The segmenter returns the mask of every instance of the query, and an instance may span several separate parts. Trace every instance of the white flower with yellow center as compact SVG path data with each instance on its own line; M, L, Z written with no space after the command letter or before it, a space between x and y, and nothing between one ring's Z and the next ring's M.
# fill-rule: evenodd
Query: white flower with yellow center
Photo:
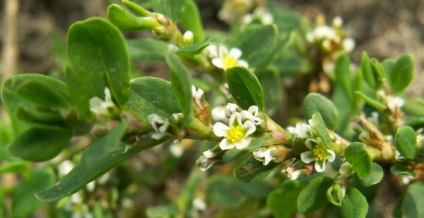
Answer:
M307 139L305 143L306 145L310 150L305 152L301 153L301 160L306 163L309 164L307 163L315 162L314 166L317 172L323 172L325 169L325 164L327 160L331 162L335 160L335 155L334 151L325 148L323 144L322 143L320 138L316 138L318 139Z
M225 70L229 68L236 67L234 66L248 67L248 63L244 60L238 59L242 56L242 52L241 50L237 48L233 48L229 50L226 46L219 46L218 49L218 57L212 59L212 64L217 67Z
M105 98L105 100L103 100L97 97L94 97L89 100L90 110L97 115L99 115L108 116L110 113L110 109L114 107L115 107L115 105L112 100L109 88L107 86L104 90Z
M236 112L231 115L229 122L229 127L220 122L215 123L213 127L213 131L217 137L221 137L225 137L224 138L219 145L222 150L228 150L233 148L242 149L246 148L250 144L251 138L248 136L256 131L256 127L254 123L248 120L242 123L242 118L240 113Z
M150 136L154 139L159 140L165 136L167 132L166 132L169 125L169 121L166 119L156 114L152 114L148 116L148 119L150 125L151 125L155 132Z

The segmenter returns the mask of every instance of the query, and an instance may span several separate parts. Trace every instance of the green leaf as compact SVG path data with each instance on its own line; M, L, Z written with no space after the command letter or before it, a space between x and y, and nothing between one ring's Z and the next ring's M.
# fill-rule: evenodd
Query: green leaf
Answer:
M275 190L268 195L267 200L267 206L270 210L274 218L288 218L292 217L297 210L297 199L302 189L302 185L299 181L295 181L285 180L281 188Z
M31 161L45 161L51 159L60 153L63 148L67 145L70 140L72 136L72 132L70 130L58 128L50 127L34 127L17 136L17 137L9 147L9 152L13 155L20 158Z
M228 177L218 177L217 179L211 182L208 188L207 196L215 203L223 207L228 208L235 208L241 204L242 200L243 194L240 189L239 184L237 181L232 178Z
M334 205L339 207L342 205L342 201L344 196L344 192L341 187L338 183L335 183L328 189L326 193L328 201Z
M179 1L171 0L149 0L150 3L153 9L156 13L160 13L165 15L170 18L173 22L178 22L187 3L187 0L177 0Z
M193 105L191 83L190 78L184 66L175 54L169 54L166 56L166 60L171 70L171 84L176 97L178 102L181 107L184 116L183 121L183 126L188 126L192 122L194 118Z
M380 111L383 111L388 108L382 103L372 98L367 96L363 93L359 91L355 91L355 94L361 97L370 105L376 109Z
M303 107L305 114L305 119L311 119L313 115L314 114L318 112L319 113L320 113L325 124L329 129L334 129L336 126L338 118L338 113L336 108L332 102L324 96L320 94L316 93L309 93L305 98L303 102Z
M109 21L111 22L121 30L124 31L135 31L150 30L154 28L155 27L161 25L155 20L150 18L138 17L132 14L131 13L120 6L115 4L113 4L108 7L107 16Z
M372 88L376 88L378 80L377 75L375 75L371 69L370 59L368 55L364 50L362 53L361 66L362 74L364 75L364 79L367 84Z
M367 187L380 183L380 182L383 178L384 174L384 172L382 168L379 164L372 162L372 166L371 171L369 175L365 177L358 177L359 180L361 184L365 187Z
M332 142L329 135L325 124L319 112L316 112L312 117L312 121L315 129L318 135L323 141L324 146L329 149L333 148L332 147Z
M264 94L261 86L259 81L256 76L247 69L242 67L234 67L226 70L226 77L229 88L230 91L235 100L242 108L247 110L250 106L254 105L258 106L260 112L264 112Z
M2 99L8 111L13 114L17 112L19 107L29 108L31 110L36 110L36 107L50 108L53 107L64 107L68 105L69 99L69 91L67 86L62 82L56 79L40 74L21 74L9 78L4 83L2 87Z
M171 86L170 82L159 78L151 77L142 77L131 80L130 85L130 94L128 100L127 105L134 115L143 120L147 120L149 115L153 114L157 114L162 117L171 118L173 113L180 113L181 110L175 96Z
M416 134L414 130L409 126L402 126L397 129L397 131L395 137L395 142L396 148L405 158L412 159L415 157L416 152L415 147L417 140Z
M135 40L127 40L127 44L129 55L132 60L153 61L165 61L165 56L168 52L168 43L167 43L163 41L152 39L137 39Z
M64 126L64 120L61 113L57 110L45 109L35 109L31 107L27 107L21 106L16 111L16 117L20 119L21 120L28 122L37 126Z
M282 88L281 79L278 74L273 71L266 71L258 75L258 79L263 89L264 94L264 98L266 107L266 111L265 111L268 115L272 115L280 109L282 98Z
M242 50L242 59L246 60L249 64L249 66L258 70L265 67L272 61L274 53L273 49L276 45L277 37L277 29L275 25L249 25L238 35L234 38L235 40L229 45L232 47L236 47Z
M348 187L350 188L347 188L345 198L344 196L343 202L341 207L341 211L342 217L347 218L362 218L366 216L368 211L368 204L366 198L356 189L352 187Z
M396 165L392 165L390 169L390 172L395 175L402 175L409 176L413 176L415 177L416 175L413 170L409 169L406 167Z
M203 30L204 29L202 23L201 17L197 6L194 0L187 0L187 2L183 12L180 18L181 25L185 28L184 29L192 31L194 36L194 43L198 43L204 40L205 38Z
M130 66L128 54L124 39L118 28L106 20L98 18L91 18L84 21L74 23L69 29L67 43L68 67L66 74L66 80L69 86L72 98L83 118L88 119L92 116L89 107L89 99L96 96L104 99L104 89L109 86L112 96L120 106L124 105L127 100L129 92L129 74Z
M277 24L279 32L280 31L286 31L288 32L293 30L298 27L301 23L301 17L298 13L294 12L291 10L282 10L281 7L271 7L270 10L274 12L273 14L275 23Z
M215 38L211 37L213 38L208 38L202 42L197 44L183 46L177 51L176 52L177 55L186 56L193 56L199 54L203 49L209 45L213 44L214 45L220 44L220 40L217 38Z
M309 184L301 191L297 200L298 210L302 213L306 213L311 212L318 209L322 207L327 203L326 194L328 189L333 183L333 179L326 177L321 176L311 180Z
M2 166L0 166L0 175L5 173L16 172L21 172L29 169L30 165L30 163L26 161L17 161L9 163L5 164L2 164Z
M372 167L372 162L371 158L367 152L365 143L355 142L349 145L345 150L344 155L347 161L352 165L353 169L358 176L361 177L366 177L370 174Z
M396 62L388 79L393 92L397 93L401 92L406 89L411 81L412 81L414 72L414 65L412 57L409 55L402 55Z
M278 163L271 162L267 165L262 165L264 164L260 161L256 160L254 157L250 157L244 161L234 169L233 173L238 180L245 182L254 182L259 181L263 179L269 175L273 170L273 169L279 165Z
M418 181L409 186L409 187L402 199L401 204L400 211L402 215L402 217L415 218L424 217L424 207L422 207L422 203L424 200L424 184L422 181Z
M45 204L37 199L34 194L54 184L55 175L52 169L48 166L44 166L34 170L24 181L17 186L13 195L13 202L12 209L13 217L28 217L31 213L36 211Z
M66 175L55 185L37 194L37 196L40 200L48 202L58 200L79 190L79 189L108 171L123 161L142 150L150 148L155 145L162 143L168 139L164 138L160 140L152 140L149 136L140 138L140 144L132 146L120 144L120 141L126 130L126 124L119 124L118 126L111 130L108 134L91 144L84 152L79 163Z
M148 207L146 211L146 214L148 218L169 217L170 217L173 215L177 215L179 212L178 206L174 204L168 204L168 205L152 207Z
M378 60L374 58L372 58L370 62L371 66L371 70L372 70L374 75L377 75L377 83L381 83L381 81L387 77L387 75L384 68Z
M353 80L350 69L350 64L351 62L347 54L344 53L343 55L339 56L335 63L335 75L337 84L341 86L343 89L351 104L353 104L354 99L353 98L352 80Z

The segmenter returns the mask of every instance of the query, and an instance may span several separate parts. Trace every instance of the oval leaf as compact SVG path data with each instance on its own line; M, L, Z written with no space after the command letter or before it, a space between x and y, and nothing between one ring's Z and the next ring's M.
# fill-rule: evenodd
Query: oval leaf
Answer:
M181 110L175 96L171 86L170 82L162 79L151 77L144 77L131 80L130 85L130 94L128 100L127 105L134 115L143 120L147 120L148 116L152 114L157 114L160 116L167 118L171 118L173 113L180 113Z
M130 74L129 76L130 64L127 49L124 39L119 29L108 21L100 18L91 18L84 21L74 23L69 29L67 43L68 67L66 74L66 80L69 86L72 97L84 119L89 119L91 115L88 102L90 98L95 97L104 98L104 88L109 87L112 95L118 104L122 106L127 100L129 92L129 86Z
M344 155L347 161L352 165L353 169L358 176L361 177L365 177L369 175L371 171L372 163L372 161L366 149L366 145L363 143L358 142L354 142L347 147L344 152Z
M352 75L350 71L350 64L351 62L347 54L344 53L343 55L339 56L335 63L335 71L336 81L338 85L340 85L348 98L351 104L353 104L353 99L352 80L353 80Z
M226 70L226 77L229 88L230 91L235 100L243 109L247 110L250 106L254 105L258 106L260 112L264 112L264 94L261 86L256 76L247 69L242 67L236 67Z
M362 53L361 63L361 67L362 73L364 77L365 82L372 88L376 88L377 80L376 76L371 69L370 60L370 59L368 55L364 50Z
M306 187L306 188L301 191L297 200L298 210L302 213L306 213L311 212L318 209L322 207L327 203L326 194L326 193L328 189L333 183L333 179L326 177L321 176L316 178L310 181L310 182Z
M398 93L401 92L406 89L411 81L412 81L414 72L414 65L412 57L409 55L402 55L396 62L393 68L389 77L389 82L392 89L394 93Z
M362 218L366 217L368 210L368 204L366 198L356 189L352 187L348 187L350 188L347 188L346 194L343 200L342 206L341 207L341 211L342 217L347 218Z
M297 210L297 199L302 189L302 185L299 181L295 181L285 180L281 188L273 191L268 195L267 200L267 206L270 210L274 218L288 218L292 217Z
M279 165L278 163L271 162L267 165L262 165L264 164L260 161L256 160L254 157L250 157L250 158L246 160L239 165L234 169L233 173L238 180L245 182L255 182L263 179L269 175L273 170L273 169Z
M303 103L303 107L305 114L305 119L311 119L313 114L317 113L316 112L320 113L325 124L329 129L334 129L336 126L338 118L338 114L337 110L332 102L324 96L320 94L316 93L309 93L305 98Z
M108 10L107 15L109 20L121 30L124 31L136 31L149 30L156 26L160 25L156 20L152 19L146 19L142 17L138 17L132 14L131 13L120 6L115 4L113 4L108 7Z
M384 173L384 172L382 168L379 164L373 162L372 165L371 171L369 175L365 177L358 177L358 178L360 182L363 186L368 187L377 184L383 179Z
M183 126L188 126L192 122L194 118L193 105L191 83L190 78L184 66L175 54L169 54L166 56L166 60L171 70L171 82L172 88L174 92L178 102L181 107L184 116L183 121Z
M332 142L328 133L327 129L323 120L320 114L320 113L316 112L312 117L312 121L315 129L318 135L323 141L324 146L327 148L331 149L332 147Z
M409 126L402 126L397 129L397 131L395 137L395 144L397 149L405 158L412 159L415 157L416 152L415 147L417 140L416 134L414 130Z
M34 127L24 132L17 137L13 143L9 146L9 150L11 154L22 159L32 161L45 161L51 159L60 153L64 146L66 146L70 140L72 136L72 132L66 129L43 127Z

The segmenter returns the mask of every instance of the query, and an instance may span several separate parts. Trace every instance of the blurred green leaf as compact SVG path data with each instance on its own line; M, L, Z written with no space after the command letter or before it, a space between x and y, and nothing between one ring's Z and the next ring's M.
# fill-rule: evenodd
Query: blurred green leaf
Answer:
M232 47L236 47L242 50L242 56L241 58L245 60L249 63L249 67L255 68L257 70L261 69L267 66L273 59L274 52L273 49L276 45L277 37L277 29L275 25L249 25L238 35L234 38L235 40L229 45Z
M261 180L268 176L273 170L273 169L279 165L278 163L271 162L267 165L262 165L264 164L260 161L256 160L254 157L250 157L244 161L234 169L233 173L234 173L235 177L241 181L246 182L256 182Z
M351 62L347 54L344 53L343 55L339 56L335 63L335 75L337 84L341 86L343 89L351 104L353 104L353 97L352 80L353 80L350 69L350 64Z
M250 106L254 105L258 106L260 112L264 112L264 94L260 83L257 77L247 69L242 67L234 67L226 70L226 77L229 88L230 91L235 100L243 109L247 110Z
M109 21L111 22L121 30L124 31L135 31L150 30L154 28L155 27L161 25L155 20L150 18L138 17L132 14L121 6L114 4L113 4L108 7L107 16Z
M100 176L119 164L120 163L130 157L142 150L150 148L167 140L166 138L159 140L154 140L149 137L140 137L140 144L132 146L120 144L120 141L126 130L126 124L120 124L113 129L106 135L91 144L84 152L79 163L66 175L58 183L44 191L37 193L37 197L41 200L47 202L56 201L77 191L82 187Z
M233 178L227 177L219 177L215 180L210 183L207 194L212 201L217 204L223 207L228 208L235 208L239 206L242 202L243 198L243 194L240 189L239 184Z
M402 55L396 62L388 79L393 92L397 93L401 92L408 87L409 83L412 81L414 72L414 64L411 56L409 55Z
M355 91L355 94L361 97L370 105L376 109L380 111L383 111L388 108L382 103L372 98L367 96L363 93L359 91Z
M408 188L408 189L402 198L400 210L402 217L415 218L424 217L424 207L422 207L422 203L424 200L424 184L422 181L418 181L411 184Z
M305 98L303 102L303 107L305 114L305 119L311 119L314 114L318 112L322 117L323 121L324 121L326 126L330 129L334 129L336 126L338 118L338 113L336 108L332 102L328 99L322 95L317 93L309 93Z
M347 218L362 218L366 216L368 211L368 204L366 198L356 189L352 187L348 187L346 191L346 194L343 200L342 206L341 207L341 211L342 217Z
M181 17L188 0L177 0L179 1L171 0L149 0L154 12L163 14L170 18L175 23L179 21Z
M187 0L187 2L183 12L180 18L181 25L185 28L184 29L192 31L194 36L194 43L199 43L205 39L205 35L204 35L202 22L200 14L197 6L194 0Z
M12 209L13 217L28 217L32 213L42 207L45 203L42 202L37 199L34 194L54 184L55 175L53 170L49 166L44 166L34 170L24 181L17 186L13 195L13 202Z
M285 180L281 188L275 190L268 195L267 200L267 206L270 210L274 218L288 218L292 217L297 210L297 199L302 189L302 185L299 181L295 181Z
M384 173L383 169L379 164L372 162L372 166L371 171L369 175L365 177L358 177L359 180L362 186L367 187L380 183L381 180L383 179Z
M377 84L381 83L383 79L387 78L387 74L386 74L385 70L381 64L377 59L373 58L370 60L371 70L372 70L374 75L377 75L377 79L376 82Z
M170 68L171 72L171 85L174 92L177 100L180 106L181 106L182 112L184 116L183 121L183 126L187 126L193 121L194 117L193 107L192 90L192 86L190 77L187 72L184 66L175 54L169 54L166 56L166 60Z
M168 52L168 43L167 43L163 41L152 39L135 39L133 40L127 40L127 44L129 55L132 60L151 61L165 61L165 56Z
M163 117L168 118L172 118L172 113L180 113L181 110L177 101L174 93L171 86L170 82L159 78L151 77L142 77L131 80L130 85L130 92L127 104L128 108L132 111L132 114L143 120L147 120L148 116L152 114L156 114Z
M177 51L176 52L177 55L186 56L193 56L198 54L206 47L211 44L216 45L220 44L220 40L217 38L211 37L206 39L202 42L197 44L183 46Z
M71 96L83 118L88 119L92 116L89 107L89 99L96 96L104 99L104 89L109 86L112 96L120 106L124 105L127 100L129 92L129 74L130 66L128 54L124 39L119 29L108 21L100 18L91 18L84 21L74 23L69 29L67 43L68 67L66 74L66 81L70 89Z
M148 218L170 217L173 215L177 215L179 212L178 206L174 204L167 204L169 205L150 207L148 207L146 211L146 214Z
M326 177L320 176L310 181L310 183L301 191L297 200L298 210L302 213L306 213L311 212L320 208L324 206L328 202L326 196L327 191L329 187L333 184L333 179Z
M370 174L372 167L372 162L371 158L367 152L365 143L355 142L349 145L345 150L344 155L347 161L352 165L353 169L358 176L361 177L366 177Z
M51 159L60 153L63 148L67 145L70 140L72 136L72 132L70 130L52 127L34 127L17 136L17 137L12 143L9 147L9 152L13 155L22 159L32 161L45 161Z
M405 158L412 159L414 158L416 153L415 146L417 141L417 137L415 131L409 126L402 126L397 129L397 131L395 137L395 142L396 148Z
M390 172L395 175L401 175L410 176L414 176L414 177L416 176L413 170L407 168L407 166L404 166L392 165L390 169Z
M362 73L364 77L365 82L372 88L376 88L378 80L377 75L375 75L371 68L370 59L368 55L364 50L362 53L361 63L361 67Z
M323 141L322 141L325 147L329 149L333 148L332 147L332 142L329 135L325 124L319 112L317 112L313 114L312 119L313 124L316 131L318 135Z
M283 91L282 87L282 83L280 78L278 74L273 71L265 71L265 72L258 74L258 79L263 89L264 94L265 106L265 112L270 116L280 109L280 105L281 105Z

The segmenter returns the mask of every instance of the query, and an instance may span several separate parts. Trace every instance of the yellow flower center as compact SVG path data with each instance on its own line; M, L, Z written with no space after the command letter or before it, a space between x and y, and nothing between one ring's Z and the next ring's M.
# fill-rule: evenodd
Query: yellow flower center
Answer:
M316 148L314 150L313 148L313 153L315 157L316 160L322 161L324 159L325 153L324 149Z
M231 56L229 55L228 55L224 57L223 60L225 68L230 68L236 66L237 60Z
M241 131L241 127L239 126L231 126L229 131L228 133L227 140L231 142L232 143L239 141L244 137L244 133Z

